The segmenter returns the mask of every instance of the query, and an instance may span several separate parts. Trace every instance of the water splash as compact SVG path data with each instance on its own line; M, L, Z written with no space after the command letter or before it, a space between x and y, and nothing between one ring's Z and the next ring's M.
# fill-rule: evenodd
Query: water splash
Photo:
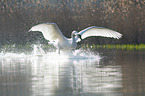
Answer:
M69 51L61 51L61 54L58 54L54 51L48 51L48 53L45 49L44 51L41 45L33 45L33 50L32 52L28 54L24 52L22 53L20 53L7 52L1 51L0 54L0 58L16 58L20 57L18 58L31 57L40 56L47 57L47 59L93 59L100 60L101 58L98 53L96 54L92 52L80 49L75 50L71 52Z
M41 55L45 54L45 52L41 47L41 45L34 45L32 54L35 55Z
M99 59L97 60L101 59L101 58L98 53L96 54L92 52L79 49L72 51L73 52L67 51L61 51L60 54L58 54L54 51L49 52L45 52L41 47L40 45L36 46L38 45L34 45L34 49L32 53L33 56L45 56L50 59Z

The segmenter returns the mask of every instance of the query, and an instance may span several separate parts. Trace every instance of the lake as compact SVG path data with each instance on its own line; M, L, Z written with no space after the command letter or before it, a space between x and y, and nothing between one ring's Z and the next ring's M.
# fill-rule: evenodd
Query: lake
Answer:
M73 53L69 54L64 53L59 55L54 52L50 52L42 54L33 52L33 54L17 53L5 53L1 52L0 55L0 96L145 96L145 51L137 51L107 50L103 51L98 50L93 53L89 51L85 51L77 50Z

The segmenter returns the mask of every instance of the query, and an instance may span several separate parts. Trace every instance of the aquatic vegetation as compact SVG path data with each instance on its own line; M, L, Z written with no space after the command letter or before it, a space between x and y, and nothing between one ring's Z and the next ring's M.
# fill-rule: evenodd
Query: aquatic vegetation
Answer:
M145 50L145 44L108 44L104 45L106 44L102 45L96 45L94 44L90 45L87 43L88 44L83 44L82 48L83 47L85 49L89 48L94 49L104 48L105 49L112 49L125 50Z

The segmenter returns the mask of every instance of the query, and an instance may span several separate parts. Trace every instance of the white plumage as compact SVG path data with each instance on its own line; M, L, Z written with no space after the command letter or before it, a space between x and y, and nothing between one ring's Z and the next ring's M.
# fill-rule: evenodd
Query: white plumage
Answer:
M79 32L75 31L74 30L71 34L71 38L66 38L62 33L55 23L42 23L44 24L39 24L32 27L29 31L38 31L42 32L43 35L45 39L49 40L50 42L47 43L54 45L57 48L59 53L60 53L60 50L63 49L69 50L74 49L77 47L77 42L81 41L81 40L91 36L98 36L107 37L114 38L118 39L122 37L122 36L123 35L118 32L102 27L97 27L95 26L89 27Z
M82 39L84 39L91 36L98 36L107 37L119 39L119 38L123 35L115 31L102 27L91 26L93 27L89 27L79 32L80 36L81 34Z
M58 39L61 41L65 40L65 38L55 23L42 23L44 24L39 24L32 27L29 31L39 31L43 33L44 38L50 41L54 41Z

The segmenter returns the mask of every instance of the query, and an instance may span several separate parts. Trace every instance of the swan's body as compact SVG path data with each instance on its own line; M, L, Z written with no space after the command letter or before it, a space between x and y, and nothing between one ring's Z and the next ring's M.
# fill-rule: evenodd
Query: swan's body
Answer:
M69 50L75 49L77 46L77 42L81 41L81 40L91 36L98 36L107 37L114 38L118 39L122 37L122 34L121 34L117 32L106 28L93 26L91 27L89 27L79 32L75 31L74 30L71 34L71 38L66 38L59 29L55 23L42 23L44 24L39 24L32 27L29 31L38 31L42 32L43 35L45 39L49 40L48 44L52 44L53 45L57 48L59 53L60 53L61 48L62 49Z

